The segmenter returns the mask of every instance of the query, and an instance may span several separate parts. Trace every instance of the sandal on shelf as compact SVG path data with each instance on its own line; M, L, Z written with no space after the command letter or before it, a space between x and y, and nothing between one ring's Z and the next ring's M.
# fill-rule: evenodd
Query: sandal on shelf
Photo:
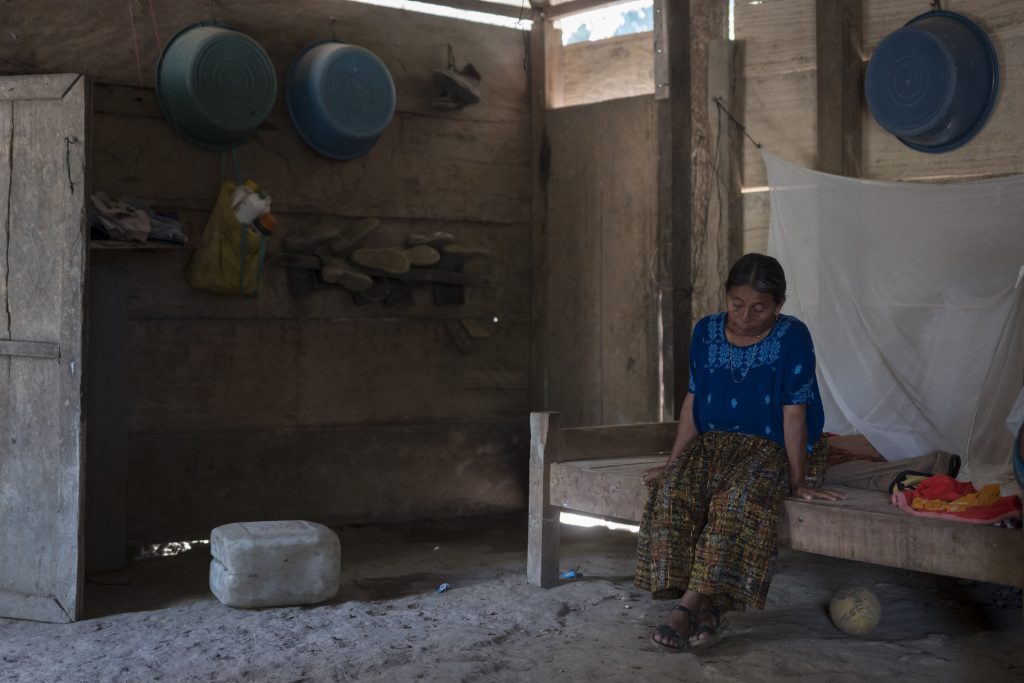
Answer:
M651 637L652 642L671 651L677 652L685 649L688 643L688 634L685 638L678 630L669 624L662 624L657 626ZM694 616L690 609L682 605L677 604L673 607L673 611L680 610L687 614L691 624L690 633L692 633L692 628L694 621ZM654 636L660 636L663 640L659 642Z
M721 631L724 624L720 611L717 607L713 606L698 610L698 617L691 631L689 645L690 649L706 648L716 644L721 638ZM707 615L711 619L701 620L702 615ZM706 633L706 637L698 637Z

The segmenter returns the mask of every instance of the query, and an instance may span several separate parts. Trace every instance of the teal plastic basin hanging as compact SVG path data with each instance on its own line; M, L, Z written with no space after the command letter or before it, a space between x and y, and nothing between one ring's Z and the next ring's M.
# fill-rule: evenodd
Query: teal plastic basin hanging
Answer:
M333 40L325 40L310 45L300 52L290 67L285 87L288 110L296 129L308 145L321 154L334 159L345 160L357 158L369 152L392 119L396 104L396 92L391 76L383 62L369 50Z
M218 22L201 22L182 29L166 44L156 68L156 89L159 105L165 117L184 139L205 149L222 150L236 147L255 134L272 109L276 98L277 82L273 64L264 49L252 38Z

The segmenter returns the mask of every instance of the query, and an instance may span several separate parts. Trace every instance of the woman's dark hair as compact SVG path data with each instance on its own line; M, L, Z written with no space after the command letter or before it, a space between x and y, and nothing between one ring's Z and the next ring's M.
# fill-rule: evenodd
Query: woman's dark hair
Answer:
M786 281L783 268L775 258L759 253L748 253L740 258L731 268L725 284L726 293L738 286L746 285L756 292L768 294L773 297L776 304L780 303L784 300L786 292Z

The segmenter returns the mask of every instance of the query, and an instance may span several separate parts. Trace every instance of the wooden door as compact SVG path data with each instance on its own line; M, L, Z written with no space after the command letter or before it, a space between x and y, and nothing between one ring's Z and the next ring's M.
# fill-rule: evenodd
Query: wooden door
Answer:
M83 304L86 242L84 211L86 203L85 173L88 88L82 75L0 77L0 616L54 622L75 621L81 613L83 460L84 429L82 403Z
M544 408L562 413L562 427L659 421L662 388L659 366L663 332L659 323L660 295L659 253L657 242L657 147L655 101L650 95L546 111L547 132L550 143L550 178L547 186L546 271L539 276L546 298L547 336L542 340L546 374Z

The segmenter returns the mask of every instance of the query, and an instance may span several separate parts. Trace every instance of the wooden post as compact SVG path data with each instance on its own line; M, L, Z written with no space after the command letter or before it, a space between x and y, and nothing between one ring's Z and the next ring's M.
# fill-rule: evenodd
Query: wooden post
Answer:
M559 548L560 542L559 511L550 505L550 465L559 461L561 435L560 414L556 412L533 412L530 417L531 439L529 473L529 511L527 577L530 584L546 588L557 585L559 580Z
M547 184L550 167L550 151L546 133L547 80L546 75L547 43L548 33L543 26L547 23L539 10L533 13L534 21L530 36L529 64L530 75L531 148L530 153L531 175L531 314L531 369L530 373L531 407L538 409L545 407L547 399L547 382L546 359L547 346L546 295L547 280L546 273L546 236Z
M658 1L655 7L655 46L662 51L655 56L665 60L665 66L654 71L667 76L667 84L658 82L656 95L665 96L657 104L659 161L658 200L659 238L668 281L662 283L663 308L662 313L665 398L666 410L672 417L678 414L686 394L686 381L677 381L676 374L687 369L691 322L691 252L692 202L691 145L692 141L690 59L690 0Z
M564 106L564 80L562 35L561 30L554 28L553 21L546 20L542 22L544 37L544 46L545 56L544 61L545 99L544 110Z
M862 176L862 139L863 67L861 53L862 44L863 0L816 0L817 82L817 169L825 172L855 177Z

